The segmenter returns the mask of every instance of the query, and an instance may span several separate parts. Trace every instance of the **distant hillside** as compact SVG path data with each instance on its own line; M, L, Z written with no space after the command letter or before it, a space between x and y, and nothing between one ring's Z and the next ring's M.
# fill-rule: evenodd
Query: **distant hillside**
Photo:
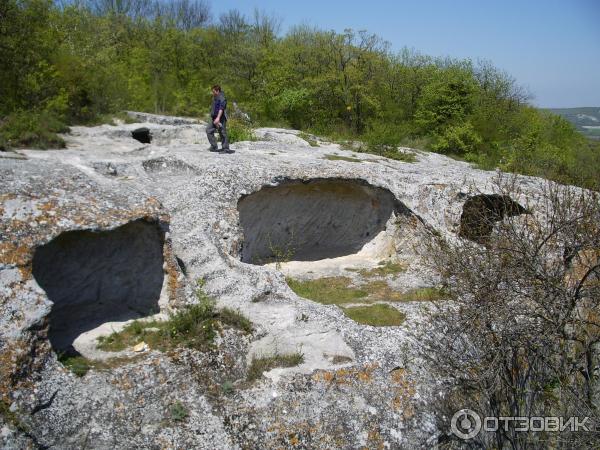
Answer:
M600 107L583 107L581 108L551 108L547 110L563 117L573 123L580 132L590 138L600 140Z

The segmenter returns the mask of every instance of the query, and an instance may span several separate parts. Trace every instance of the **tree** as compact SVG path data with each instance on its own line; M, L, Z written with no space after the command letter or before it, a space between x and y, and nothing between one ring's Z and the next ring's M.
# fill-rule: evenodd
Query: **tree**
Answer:
M510 199L522 198L514 180L498 178L497 183L498 195L491 201L479 202L480 208L470 208L468 221L463 211L463 227L482 225L479 230L488 230L476 240L436 238L429 248L428 260L444 282L448 299L430 308L421 355L430 363L433 377L443 382L444 396L438 417L441 429L449 430L448 421L454 412L467 408L477 411L481 416L502 417L562 416L597 417L600 407L600 382L597 370L600 359L600 200L598 193L547 183L533 203L520 208ZM491 433L481 433L468 444L485 448L584 448L597 440L597 435L588 433L519 433L514 422Z

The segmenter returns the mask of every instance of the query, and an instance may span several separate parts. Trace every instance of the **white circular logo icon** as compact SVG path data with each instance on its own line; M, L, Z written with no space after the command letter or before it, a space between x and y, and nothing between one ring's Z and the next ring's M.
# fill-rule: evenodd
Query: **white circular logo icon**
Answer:
M451 430L453 434L462 439L470 439L476 436L481 431L482 423L480 416L475 412L469 409L462 409L454 414L451 420Z

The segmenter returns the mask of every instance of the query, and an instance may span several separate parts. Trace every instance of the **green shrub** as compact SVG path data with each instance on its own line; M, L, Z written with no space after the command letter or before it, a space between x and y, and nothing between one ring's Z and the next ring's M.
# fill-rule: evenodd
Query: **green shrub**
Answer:
M242 121L237 119L231 119L227 121L227 130L228 134L229 142L232 143L244 141L255 141L256 139L252 130L252 128Z
M31 148L42 149L65 148L65 141L56 133L65 133L69 131L68 127L64 124L60 118L48 112L26 111L21 110L14 112L4 119L0 127L0 145L6 149L11 148Z
M445 129L440 133L436 135L435 140L431 147L435 151L441 153L464 155L473 154L477 152L478 146L483 142L472 125L468 121L460 124L451 126Z

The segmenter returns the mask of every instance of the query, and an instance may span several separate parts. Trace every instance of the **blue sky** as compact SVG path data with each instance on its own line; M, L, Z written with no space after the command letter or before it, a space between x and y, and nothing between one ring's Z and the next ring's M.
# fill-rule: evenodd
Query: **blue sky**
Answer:
M255 8L283 19L282 32L294 25L304 23L328 30L342 31L347 28L372 32L389 42L394 52L406 46L428 55L490 60L498 67L508 72L534 95L533 104L542 107L600 106L600 0L505 0L501 1L473 0L425 0L403 1L381 0L374 2L351 0L306 0L294 1L258 0L241 2L232 0L210 1L213 15L216 20L221 13L234 8L249 16Z

